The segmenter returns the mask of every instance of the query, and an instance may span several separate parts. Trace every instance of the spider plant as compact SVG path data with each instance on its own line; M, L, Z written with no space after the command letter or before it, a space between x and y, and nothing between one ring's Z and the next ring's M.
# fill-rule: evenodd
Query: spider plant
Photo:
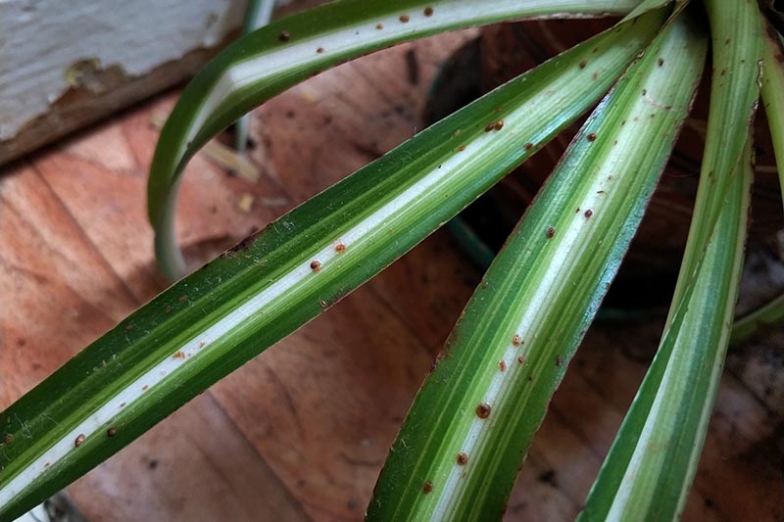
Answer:
M241 38L206 66L187 87L162 131L150 173L148 202L161 269L176 283L91 345L1 414L0 517L11 520L109 457L200 392L340 300L433 232L587 111L593 111L479 285L424 384L388 457L367 512L370 519L473 519L500 516L530 442L623 257L686 117L703 74L711 74L710 111L697 200L680 276L659 349L580 515L585 519L671 519L681 512L699 457L731 329L743 252L753 157L752 124L760 95L767 112L781 175L784 161L784 73L781 35L769 27L756 3L739 0L483 0L367 0L339 2L280 20ZM522 18L606 16L625 16L614 27L514 79L438 123L277 220L193 274L185 275L183 258L174 239L174 211L180 177L187 162L205 143L249 110L305 78L361 54L443 31ZM712 68L704 68L710 51Z

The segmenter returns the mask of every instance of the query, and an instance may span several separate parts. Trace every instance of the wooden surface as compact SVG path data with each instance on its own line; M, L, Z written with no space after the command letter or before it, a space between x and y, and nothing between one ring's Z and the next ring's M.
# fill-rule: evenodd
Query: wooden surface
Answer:
M420 383L480 276L459 254L448 235L440 231L344 301L216 385L68 489L76 503L91 520L360 520L390 445ZM164 287L152 260L152 236L145 217L145 178L158 131L149 123L157 112L169 110L175 98L170 94L7 169L0 180L0 380L0 408L4 407ZM421 127L418 116L437 63L470 34L464 33L397 47L323 74L282 95L254 113L253 134L258 142L250 157L263 173L257 185L237 179L201 155L190 164L179 207L180 237L195 266L294 205L386 151ZM577 514L657 345L662 317L637 323L594 326L574 360L530 452L506 512L509 520L571 520ZM762 339L733 350L722 383L705 450L685 515L686 520L781 520L784 515L784 335L770 331ZM418 79L406 72L414 60L419 65ZM242 210L240 200L253 197L251 211Z

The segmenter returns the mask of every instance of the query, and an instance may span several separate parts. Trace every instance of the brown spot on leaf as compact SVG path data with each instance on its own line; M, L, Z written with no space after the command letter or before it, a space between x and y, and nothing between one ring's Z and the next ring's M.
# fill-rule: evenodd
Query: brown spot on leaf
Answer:
M586 138L587 138L588 141L592 142L596 140L596 134L594 133L589 133Z
M380 23L375 26L375 27L377 30L381 30L383 29L383 25Z
M429 6L424 9L424 15L427 17L429 17L433 15L434 11L432 7Z
M529 143L531 142L524 144L524 150L527 151L531 151L533 148L534 147L533 143Z
M664 63L664 59L663 58L659 58L658 61L658 66L661 67L662 67Z
M321 54L325 52L325 49L322 47L318 47L320 48L317 48L316 52L319 54Z
M587 209L584 214L584 215L586 219L590 218L593 214L593 212L591 209Z
M587 65L587 61L585 60L584 60L579 63L579 65L580 69L584 69Z
M321 262L317 260L313 260L310 264L310 268L315 272L316 272L320 271L321 267Z
M551 238L554 237L555 232L555 228L551 226L547 228L546 232L546 236L547 238Z
M491 406L486 403L480 403L476 409L476 414L479 418L484 419L489 418L491 411Z
M74 446L77 447L81 446L84 442L86 438L84 434L79 434L76 438L74 442Z
M339 254L345 252L346 248L346 247L344 244L340 243L335 246L335 252Z
M485 128L485 132L490 132L493 130L494 130L496 122L491 122L487 124Z
M494 130L498 131L502 129L504 125L504 124L503 120L499 120L493 125Z
M434 488L434 487L431 481L426 481L423 485L423 486L422 490L424 494L428 494L432 492Z
M108 437L114 437L117 433L117 429L113 427L112 427L108 429L106 433Z
M523 338L518 334L514 334L512 338L512 344L515 346L519 346L523 344Z
M525 363L525 358L522 356L518 356L517 359L518 363L522 365Z
M501 372L505 372L507 368L506 362L504 360L500 360L502 361L499 361L499 371Z
M466 150L466 145L460 145L458 148L459 151L463 151Z
M282 42L288 42L291 38L291 34L287 31L281 31L278 36L278 40Z
M409 22L410 18L408 14L401 14L399 17L399 19L401 23L405 23Z
M457 456L456 461L459 466L463 466L467 464L468 460L468 455L463 452L459 452Z
M181 351L177 351L172 357L175 359L185 359L185 353Z

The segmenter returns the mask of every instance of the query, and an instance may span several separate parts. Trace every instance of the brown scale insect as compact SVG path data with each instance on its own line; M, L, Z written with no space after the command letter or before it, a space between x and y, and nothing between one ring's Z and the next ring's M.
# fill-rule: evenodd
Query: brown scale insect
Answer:
M555 231L554 227L551 226L547 228L546 233L547 238L551 238L554 237Z
M108 429L106 433L108 437L114 437L117 433L117 429L113 427L112 427Z
M505 372L507 368L506 362L503 360L502 359L499 363L499 371L501 372Z
M383 29L383 25L379 23L374 27L378 30L382 30Z
M341 253L345 252L346 248L345 244L339 243L340 244L336 245L334 249L336 253L340 254Z
M592 142L596 140L596 134L594 133L589 133L587 136L587 140L591 142Z
M79 434L76 438L74 442L74 446L78 448L80 446L83 444L86 438L84 434Z
M278 36L278 40L282 42L287 42L290 40L291 36L289 32L287 31L281 31Z
M404 14L400 15L399 19L401 23L405 23L409 22L410 18L408 14Z
M593 214L593 212L591 209L587 209L584 214L584 215L586 219L590 218Z
M463 452L459 452L457 456L456 461L459 466L463 466L467 464L468 460L468 455Z
M313 260L310 264L310 268L315 272L316 272L320 271L321 267L321 263L317 260Z
M426 481L423 485L422 489L424 494L432 493L433 489L433 485L431 481Z
M424 14L427 18L428 17L432 16L434 12L433 8L428 6L424 10Z
M476 414L479 418L484 419L489 418L491 411L491 406L486 403L480 403L476 409Z
M518 334L514 334L512 338L512 344L515 346L519 346L523 344L523 340L521 336Z
M522 365L525 363L525 358L522 356L518 356L517 359L518 363Z
M495 129L496 122L491 122L487 124L484 130L486 131L484 132L490 132Z
M459 151L463 151L466 150L466 145L460 145L458 148Z
M324 53L325 49L322 47L318 47L320 48L317 48L316 52L319 54Z
M498 131L502 129L504 125L504 124L503 120L499 120L493 125L494 130Z

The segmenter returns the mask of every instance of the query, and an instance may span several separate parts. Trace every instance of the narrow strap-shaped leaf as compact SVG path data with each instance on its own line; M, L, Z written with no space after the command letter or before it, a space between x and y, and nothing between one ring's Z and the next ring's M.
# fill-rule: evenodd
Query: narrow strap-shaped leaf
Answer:
M683 299L689 299L685 314L677 316L666 331L654 360L627 415L588 498L581 520L630 520L670 521L680 517L696 470L724 363L741 273L752 171L751 162L751 141L749 137L738 175L733 178L729 198L722 200L722 211L692 290ZM705 236L705 231L696 230L710 224L705 217L714 203L711 198L722 194L706 175L702 178L688 248L696 244L694 238ZM683 269L681 278L690 278L691 274ZM683 308L683 303L673 302L672 308Z
M393 447L378 482L368 513L369 520L499 520L521 463L570 360L589 325L621 261L671 151L698 84L707 49L707 39L680 15L660 34L588 120L477 289L416 400Z
M784 200L784 50L781 38L768 23L762 22L765 24L763 58L763 72L761 90L761 95L769 125L779 177L782 194Z
M782 194L784 201L784 45L781 39L772 26L763 19L764 28L763 33L764 42L763 55L763 71L761 87L761 97L768 121ZM732 343L740 342L748 338L762 326L776 324L784 321L784 295L780 295L768 303L735 322L730 341Z
M683 297L694 283L698 268L705 254L709 237L718 219L738 164L741 158L745 144L738 136L744 136L753 119L757 107L760 91L762 48L761 29L761 16L757 3L744 0L706 0L705 5L710 23L712 47L712 77L706 137L700 176L708 184L718 184L718 194L711 199L702 219L710 222L705 226L694 230L693 247L685 251L681 272L691 273L691 277L679 277L672 302L688 302ZM680 310L676 307L670 307L669 324Z
M713 63L710 111L699 189L686 250L663 338L656 357L626 417L588 498L582 518L588 520L624 519L630 517L651 520L671 520L680 515L693 477L703 442L728 339L741 264L750 172L750 130L759 92L760 27L761 19L756 3L739 0L724 1L706 0L711 26Z
M667 13L653 12L606 32L510 82L430 128L284 216L205 267L181 281L136 312L0 414L2 432L0 458L0 518L13 518L98 464L200 392L323 311L392 262L457 213L601 98L655 33Z
M401 42L445 31L517 18L560 15L623 14L635 7L640 0L597 0L589 2L570 0L488 0L478 9L475 3L462 0L357 0L336 3L280 20L238 40L209 63L193 80L185 90L162 131L153 161L148 188L148 214L156 233L156 252L163 271L172 281L185 274L184 261L175 240L174 217L180 175L190 157L207 141L242 115L261 103L311 75L352 58Z

